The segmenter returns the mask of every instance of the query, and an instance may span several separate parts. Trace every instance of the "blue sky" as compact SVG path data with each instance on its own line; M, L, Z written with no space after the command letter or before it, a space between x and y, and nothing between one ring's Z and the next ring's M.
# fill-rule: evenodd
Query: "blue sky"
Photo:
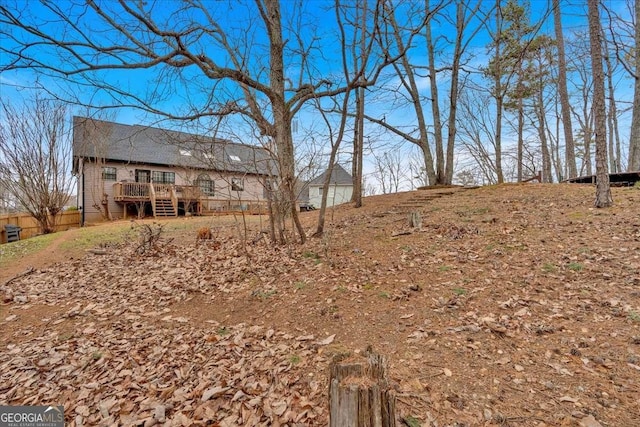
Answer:
M158 83L171 83L153 105L168 111L187 111L192 103L202 107L211 93L221 103L238 93L238 87L224 83L212 88L211 81L198 73L187 71L178 76L160 67L144 70L122 70L101 72L115 87L145 95L151 93ZM313 48L308 53L314 61L314 68L311 73L316 81L322 78L340 79L342 74L339 45L336 38L335 14L330 9L332 1L312 1L302 2L304 13L299 16L289 13L297 2L283 1L283 22L286 27L294 17L301 19L290 24L303 30L287 34L288 46L294 47L297 37L308 40L314 37ZM255 9L250 10L242 8L243 3L234 1L207 2L211 14L224 29L231 42L237 38L242 49L246 49L253 70L266 70L266 39ZM51 90L78 95L83 101L101 104L112 102L104 91L95 91L90 88L69 85L63 80L40 75L28 70L0 72L0 95L6 99L28 98L34 85L41 85ZM410 125L414 119L407 108L390 108L389 99L376 100L369 96L367 104L367 113L373 116L385 116L389 122ZM585 2L570 0L563 3L563 24L568 40L573 32L586 29ZM27 11L39 22L41 29L60 35L62 31L51 12L41 6L37 1L29 0ZM321 127L316 113L306 107L296 118L297 131L294 135L300 146L304 145L308 129ZM131 124L139 123L150 124L157 122L155 118L132 108L119 108L107 117L116 121ZM482 65L488 61L487 47L488 37L485 33L477 36L470 48L471 64ZM167 28L178 28L183 24L175 15L169 15L170 7L160 7L154 16L161 22L167 20ZM85 23L95 41L107 36L101 32L105 26L93 17ZM291 80L298 81L300 69L300 56L292 56L286 65ZM546 9L548 2L544 0L531 0L532 20L537 19ZM619 98L630 98L630 81L620 74L618 80ZM252 139L251 129L243 129L243 121L233 121L233 130L241 139ZM395 141L379 140L378 145L390 144L389 149L400 149L407 153L413 151L413 146ZM422 45L417 45L411 52L413 63L425 62L426 52ZM434 24L434 31L443 36L453 35L451 26L440 20ZM223 61L229 57L221 50L213 51L208 44L198 47L217 60ZM625 2L621 0L603 0L607 6L625 13ZM53 64L61 60L50 51L39 52L40 57ZM553 34L553 21L550 16L542 26L541 31ZM65 12L71 7L72 2L62 0L55 3ZM262 71L254 73L261 81L267 82L268 72ZM444 63L447 56L447 45L443 43L443 49L438 60ZM421 87L428 96L429 83L426 78L421 78ZM25 5L24 0L5 0L5 5ZM349 161L346 144L340 159L344 162ZM105 7L116 7L116 2L104 2ZM79 108L76 114L86 114L87 109ZM11 43L3 38L0 42L6 47ZM439 84L447 85L446 76ZM441 92L441 98L446 98L446 92ZM378 133L371 129L370 135ZM46 26L42 21L50 21Z

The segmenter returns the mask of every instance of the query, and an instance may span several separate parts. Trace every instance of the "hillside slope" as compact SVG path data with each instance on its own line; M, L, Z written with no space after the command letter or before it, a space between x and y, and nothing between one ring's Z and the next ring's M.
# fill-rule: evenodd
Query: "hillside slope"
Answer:
M369 345L389 358L389 373L398 390L398 417L419 420L424 426L545 426L570 425L635 426L640 418L640 191L632 188L614 188L614 207L602 211L592 208L593 188L585 185L499 185L465 191L459 188L426 190L367 198L361 210L343 205L328 213L328 233L301 246L271 247L263 238L244 246L235 227L214 227L217 241L195 243L193 230L159 248L158 252L136 255L129 244L114 246L104 255L94 255L45 267L10 282L3 290L15 299L1 306L0 404L64 403L69 425L146 421L187 425L213 419L215 425L327 425L327 369L333 355L357 353ZM410 228L408 218L410 213L420 213L421 228ZM308 212L302 218L311 233L317 213ZM249 226L248 241L261 234L256 222Z

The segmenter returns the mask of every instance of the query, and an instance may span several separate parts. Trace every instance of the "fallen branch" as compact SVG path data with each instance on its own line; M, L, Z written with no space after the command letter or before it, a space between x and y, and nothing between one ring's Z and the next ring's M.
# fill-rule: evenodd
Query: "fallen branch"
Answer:
M30 274L35 271L35 267L30 266L24 271L10 278L3 283L2 287L4 287L8 285L15 280L16 280L22 277Z

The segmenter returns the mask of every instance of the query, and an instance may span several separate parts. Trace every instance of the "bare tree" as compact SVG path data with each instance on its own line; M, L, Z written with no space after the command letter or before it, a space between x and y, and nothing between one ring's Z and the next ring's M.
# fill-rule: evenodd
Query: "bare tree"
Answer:
M44 74L62 85L54 90L61 97L69 98L81 104L93 104L93 100L75 98L72 86L93 89L98 99L112 107L133 107L162 118L187 122L209 117L226 117L230 120L241 118L253 123L262 137L272 142L279 180L276 190L289 206L287 214L291 217L300 240L307 239L295 206L296 195L292 120L309 99L341 94L347 89L329 74L322 74L311 62L314 53L319 54L319 37L300 37L302 27L315 27L305 20L301 4L293 3L283 12L279 0L232 1L227 8L200 1L169 3L90 0L85 4L44 2L36 14L27 2L15 1L10 7L7 1L0 4L0 36L9 41L0 46L0 70L28 69ZM156 84L142 87L123 85L109 70L148 70ZM167 106L165 101L176 96L184 100L183 107ZM372 85L376 79L369 77L364 84L358 75L353 77L361 84ZM284 218L274 215L270 220L282 222ZM234 20L226 20L225 14L233 14ZM381 68L392 58L383 58Z
M625 4L627 14L620 15L614 10L603 5L604 9L608 13L609 31L612 45L615 49L617 59L633 80L633 96L631 130L630 134L627 171L633 171L640 170L640 20L640 0L627 0Z
M595 206L599 208L612 206L613 200L611 195L607 161L606 134L606 116L604 78L602 51L603 46L602 35L602 29L600 21L599 4L600 0L588 0L589 41L590 40L593 77L594 84L593 107L595 119L596 165L596 189Z
M402 161L403 155L397 150L394 152L386 152L381 155L374 153L375 165L374 177L382 190L382 194L397 193L402 185L407 179L405 168Z
M575 154L575 147L573 135L569 97L567 85L567 69L565 51L564 35L562 25L561 0L553 0L553 6L554 26L557 48L558 70L557 86L560 100L565 143L565 160L567 172L569 178L577 176L577 172Z
M437 175L434 166L433 155L429 140L429 125L426 119L424 101L421 95L418 82L418 75L415 71L416 67L410 60L409 55L401 55L399 61L393 64L395 75L400 81L400 86L406 94L406 101L415 112L416 121L411 130L407 131L400 126L387 122L385 114L381 117L366 116L368 120L381 126L393 134L416 145L421 149L424 159L426 179L431 185L437 183ZM385 24L385 28L381 35L381 47L387 56L391 56L391 50L395 49L400 52L405 52L414 44L415 40L425 27L425 23L430 20L442 4L434 9L428 9L429 5L424 10L422 4L416 7L413 3L406 3L408 10L402 11L390 2L385 2L383 18ZM400 24L397 15L401 15L404 21L408 18L415 22ZM399 92L397 88L392 88L393 93Z
M495 136L495 115L491 114L488 94L467 88L462 93L460 97L458 123L458 134L461 142L466 149L466 153L474 162L478 171L477 175L482 177L481 182L491 184L497 184L497 170L494 162L496 145Z
M592 106L593 102L593 83L590 62L590 57L587 33L577 33L569 45L571 52L569 56L569 65L574 70L571 75L573 85L580 91L575 96L571 108L572 114L579 126L576 133L575 146L577 159L581 159L581 163L579 168L577 168L579 175L592 175L593 129L593 122L594 120Z
M57 217L68 200L73 181L71 170L70 128L65 105L58 102L48 101L37 97L32 101L19 106L12 105L9 101L3 100L1 104L3 118L0 121L0 175L4 185L24 209L38 222L42 233L50 233L54 231Z
M488 15L482 10L483 2L461 1L457 2L439 1L434 4L427 2L404 2L400 5L386 4L385 11L382 49L389 53L392 48L402 51L420 45L419 38L424 37L427 53L427 64L421 64L405 54L394 66L395 78L400 84L390 86L389 91L393 97L400 99L398 103L411 109L415 114L415 122L408 126L388 121L385 115L378 117L366 116L369 121L378 125L391 133L419 147L422 153L424 167L424 181L431 185L450 184L453 178L455 144L457 128L456 123L459 93L461 82L460 75L465 65L467 47L483 27ZM420 81L425 68L429 79L429 97L423 95ZM441 30L444 21L455 31L453 40ZM446 104L442 108L440 104L442 88L448 89ZM438 18L439 34L434 37L431 22ZM452 46L450 54L442 55L441 46ZM445 77L448 87L443 84L441 76ZM430 112L432 124L427 118Z
M629 157L627 170L640 170L640 20L640 0L635 0L635 31L634 68L635 71L632 75L634 79L634 88L633 113L629 149Z

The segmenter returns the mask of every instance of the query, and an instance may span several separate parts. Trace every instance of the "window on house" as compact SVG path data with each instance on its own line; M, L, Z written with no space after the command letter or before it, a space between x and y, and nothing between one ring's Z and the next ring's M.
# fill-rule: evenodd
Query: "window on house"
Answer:
M175 173L171 172L153 171L152 174L152 179L154 183L159 184L175 184Z
M115 181L117 178L117 171L115 167L102 167L102 179L106 181Z
M206 174L202 174L198 176L195 184L199 187L200 191L206 196L215 196L215 186L214 181L210 179L210 177Z
M192 156L192 154L190 150L182 149L180 149L179 152L181 156Z
M241 178L232 178L231 183L231 187L232 191L244 191L244 186L243 179Z
M236 155L232 155L230 154L229 156L230 160L234 162L239 162L237 163L241 162L241 161L240 157Z
M318 196L322 196L323 194L323 187L318 187Z

